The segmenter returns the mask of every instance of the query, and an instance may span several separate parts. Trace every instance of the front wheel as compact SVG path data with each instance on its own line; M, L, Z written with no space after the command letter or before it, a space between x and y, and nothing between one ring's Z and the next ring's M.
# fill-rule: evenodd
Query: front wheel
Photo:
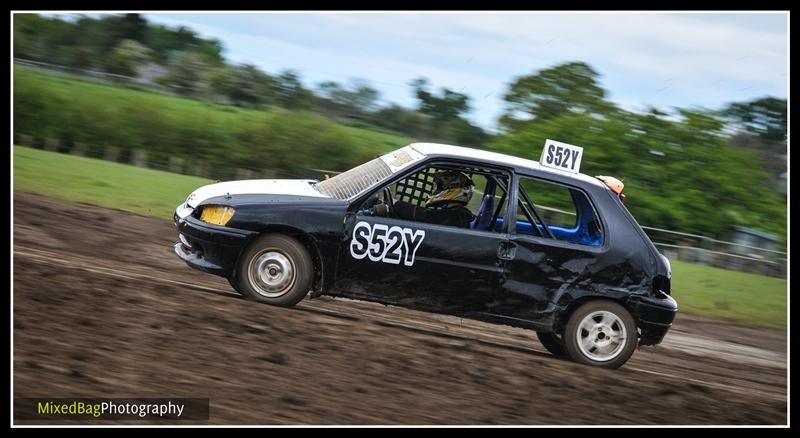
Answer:
M232 288L238 293L242 295L243 295L241 291L239 290L240 288L238 282L238 281L234 275L230 275L232 276L226 277L226 278Z
M570 316L563 335L564 347L571 358L576 362L612 369L619 368L633 355L638 343L638 333L634 319L626 309L617 303L603 300L589 302L581 306Z
M307 250L302 244L292 237L280 234L268 234L258 238L242 253L237 268L237 275L229 280L237 291L249 299L270 304L287 307L293 306L306 296L312 285L314 270L313 262Z

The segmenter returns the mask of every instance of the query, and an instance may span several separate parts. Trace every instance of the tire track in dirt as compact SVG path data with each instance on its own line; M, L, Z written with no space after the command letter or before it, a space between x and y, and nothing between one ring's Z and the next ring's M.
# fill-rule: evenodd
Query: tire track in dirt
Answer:
M449 316L423 313L417 316L408 316L416 311L402 309L398 312L387 312L385 306L345 299L323 297L312 300L304 300L295 307L300 309L338 318L360 321L413 331L429 335L481 343L488 346L532 354L551 356L546 350L538 350L528 346L532 338L513 339L518 342L508 342L508 336L474 331L478 329L498 331L498 326L468 320L465 327L463 320ZM109 267L98 260L86 257L79 257L79 261L65 261L66 254L21 246L14 250L15 256L27 257L45 264L58 260L63 265L93 273L131 280L170 284L182 287L225 296L232 295L212 288L144 273ZM759 365L785 368L785 362L781 362L779 354L764 350L706 338L697 339L678 335L678 339L663 348L679 350L690 354L716 357L728 361L749 362ZM629 370L656 375L667 378L747 395L757 394L762 397L785 401L787 396L778 393L712 382L645 368L626 366ZM359 304L357 311L345 311L345 306L352 309L354 302ZM378 305L380 310L365 309ZM743 351L748 354L737 355L736 351ZM394 313L405 313L400 318ZM777 360L761 359L765 356ZM452 321L441 321L448 318Z

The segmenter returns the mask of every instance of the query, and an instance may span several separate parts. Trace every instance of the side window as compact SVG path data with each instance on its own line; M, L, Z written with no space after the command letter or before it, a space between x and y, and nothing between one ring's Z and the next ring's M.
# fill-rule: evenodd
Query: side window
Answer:
M481 231L500 232L505 230L503 219L510 177L508 173L494 169L446 163L437 163L409 175L388 186L389 191L392 195L391 203L385 201L385 188L379 191L382 202L390 205L388 216L397 219L458 227ZM452 187L437 191L437 178L441 180L456 181L467 180L474 184L470 187Z
M549 238L579 244L594 246L599 246L603 245L604 235L600 220L587 196L583 191L567 186L529 177L520 177L519 192L519 203L517 207L517 218L516 233Z

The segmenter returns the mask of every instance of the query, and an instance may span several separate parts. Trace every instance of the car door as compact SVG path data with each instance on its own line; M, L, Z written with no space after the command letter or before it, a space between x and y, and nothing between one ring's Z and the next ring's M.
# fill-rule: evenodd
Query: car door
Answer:
M346 216L344 238L337 273L337 287L341 295L412 307L425 308L453 314L460 314L484 311L488 303L494 299L502 278L503 268L500 256L509 239L507 233L490 230L478 230L383 217L370 216L356 210Z
M592 270L599 267L601 258L608 246L603 231L602 223L585 192L579 189L532 176L520 176L513 181L516 188L514 223L509 225L511 255L505 264L505 279L495 302L490 305L489 313L517 320L537 321L564 293L569 293L576 289L587 289L592 287ZM544 187L544 191L531 194L526 182L534 182ZM557 215L564 217L574 215L571 224L565 224L566 219L556 220ZM562 201L558 207L547 207L547 202ZM560 190L569 195L559 197L554 194ZM568 211L570 203L564 199L572 199L572 211ZM548 219L547 212L552 213Z

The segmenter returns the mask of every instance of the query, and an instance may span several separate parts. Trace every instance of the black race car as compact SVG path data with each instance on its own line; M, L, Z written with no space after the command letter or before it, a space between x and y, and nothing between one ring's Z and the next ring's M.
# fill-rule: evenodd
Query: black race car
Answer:
M543 345L555 355L567 355L577 362L617 369L629 359L638 345L660 344L678 309L670 293L671 268L624 206L621 182L613 178L588 176L577 172L582 152L554 146L548 141L540 162L475 149L427 143L412 144L325 180L251 180L216 183L196 189L176 210L174 220L181 237L173 250L191 267L227 278L234 289L249 299L281 306L292 306L307 296L340 296L448 314L535 330ZM432 219L442 211L426 206L437 188L437 175L451 171L467 177L473 196L464 198L467 221L449 223Z

